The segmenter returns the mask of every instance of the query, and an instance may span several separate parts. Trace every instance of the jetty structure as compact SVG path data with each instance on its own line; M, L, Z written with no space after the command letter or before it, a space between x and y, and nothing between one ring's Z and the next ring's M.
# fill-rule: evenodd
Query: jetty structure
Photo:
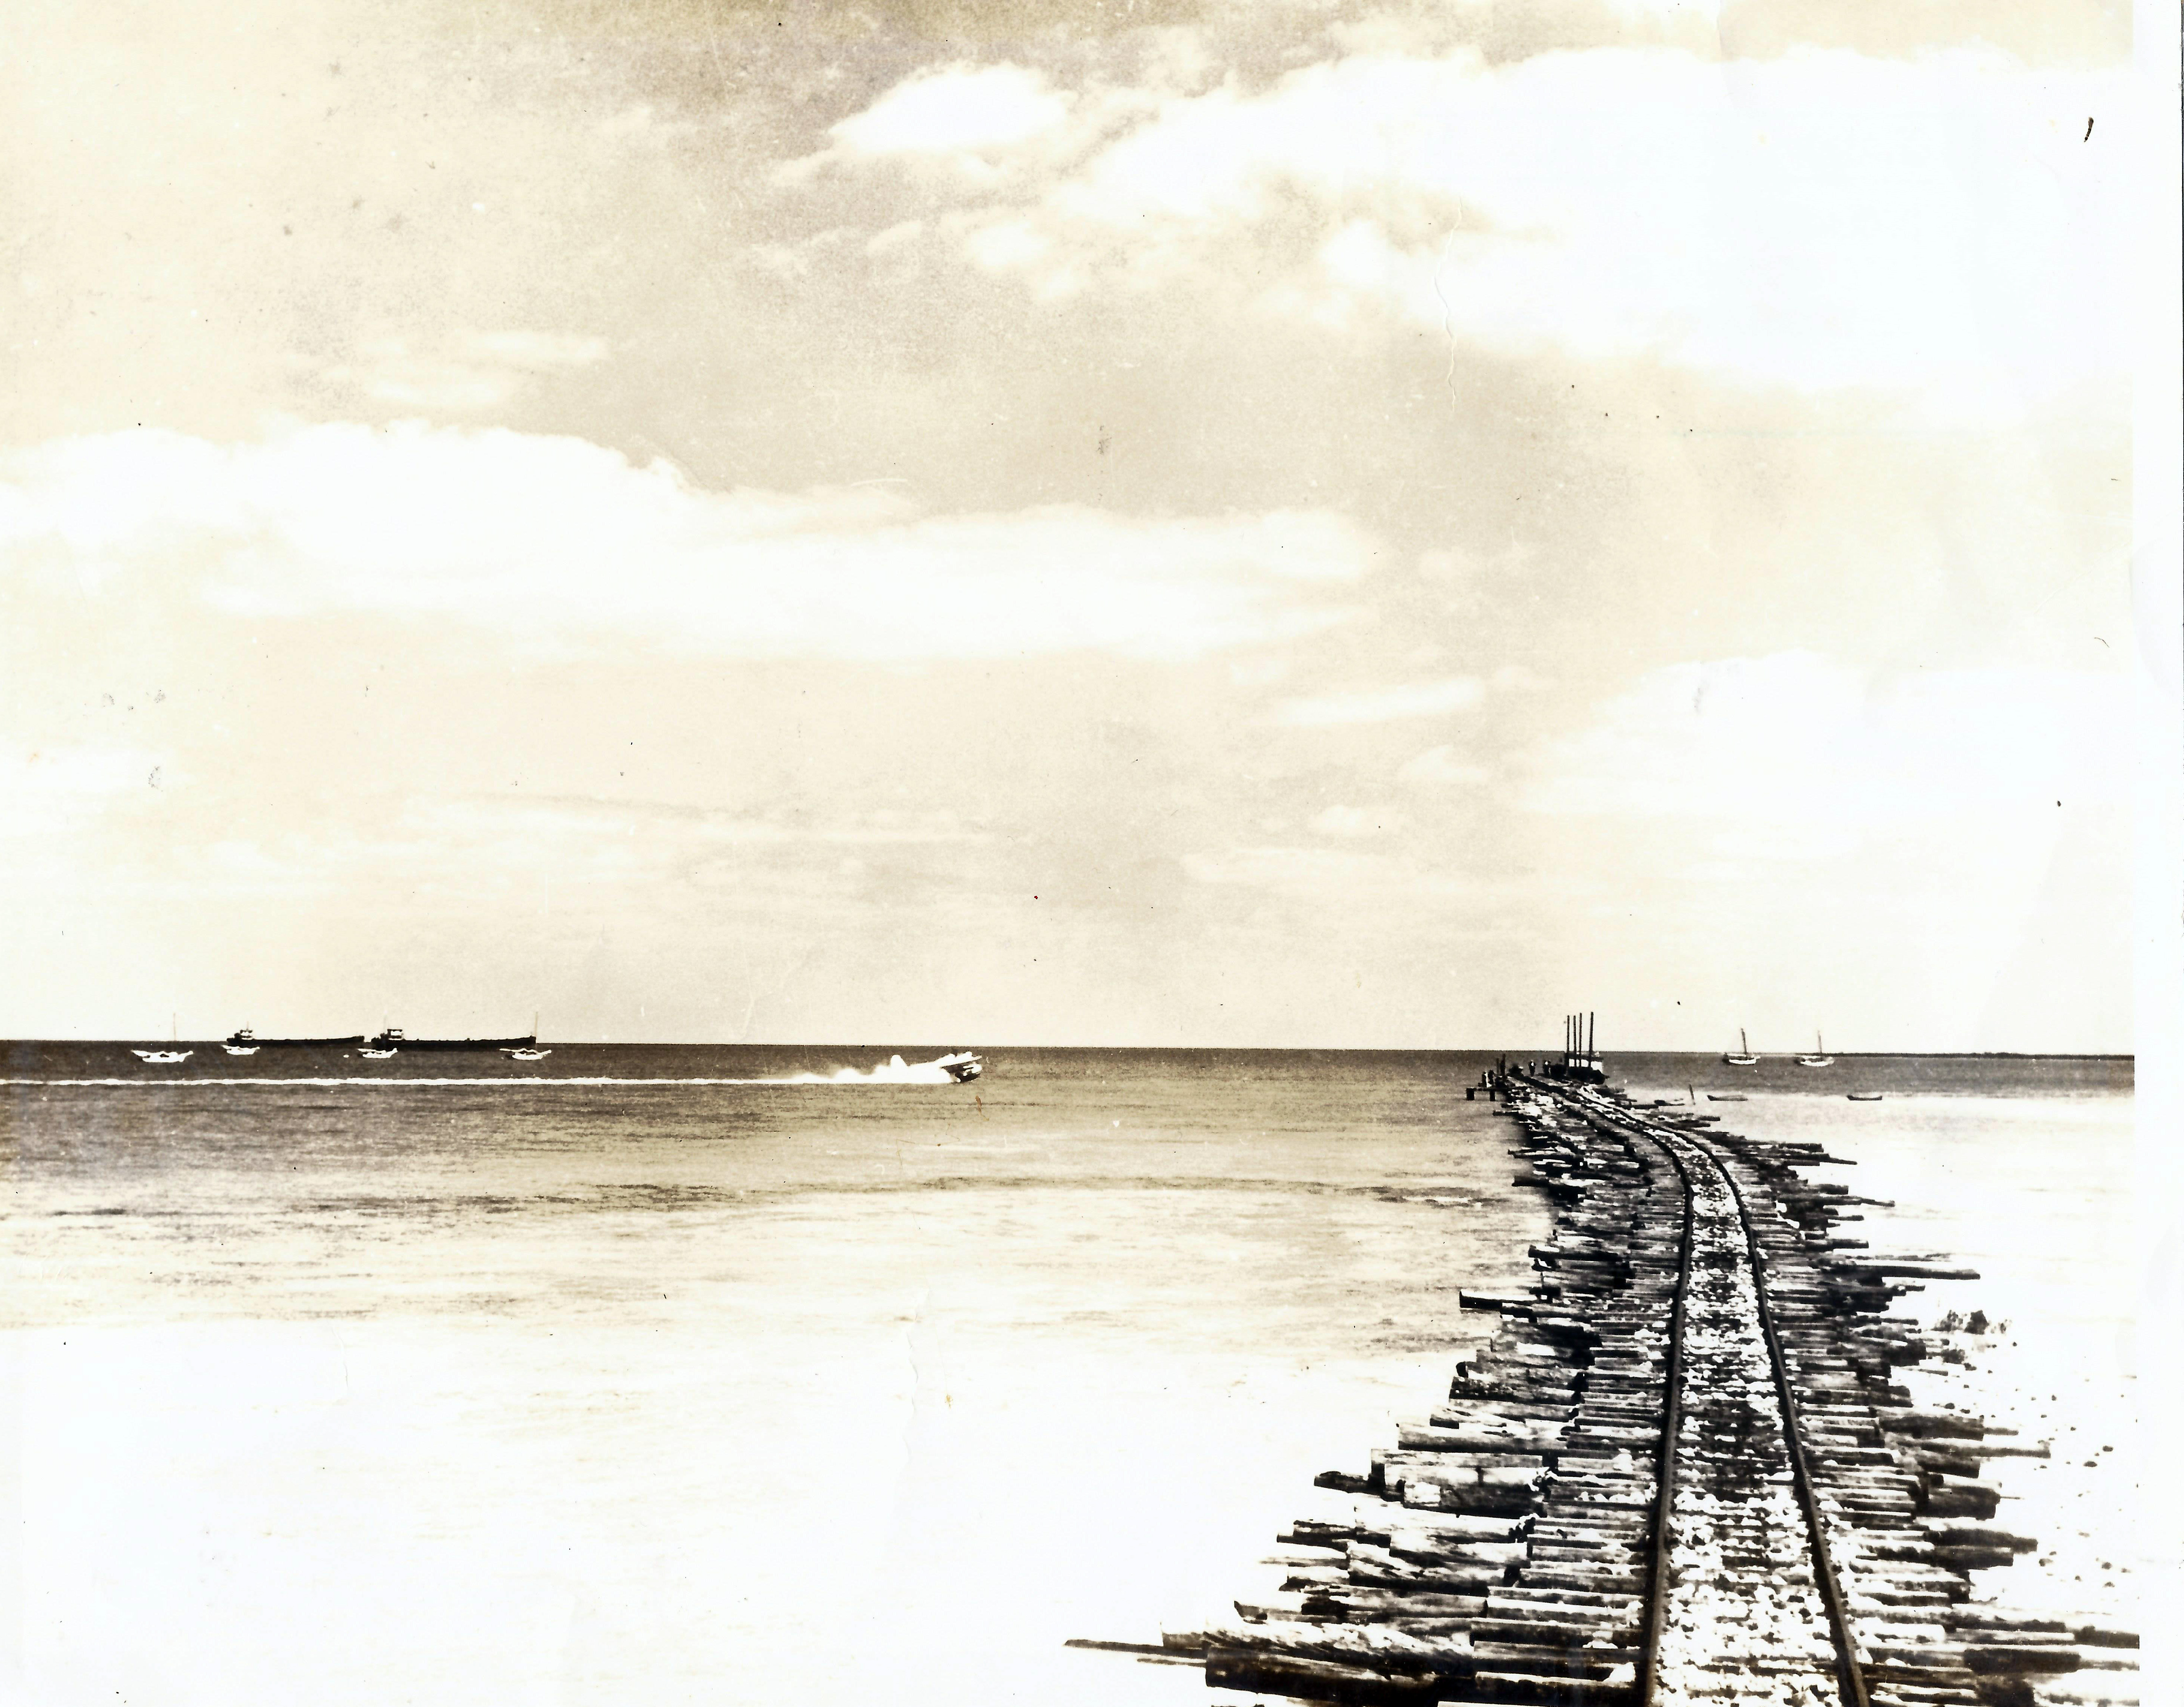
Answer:
M1840 1224L1861 1199L1808 1173L1842 1161L1813 1143L1761 1142L1715 1130L1716 1117L1633 1102L1606 1084L1590 1035L1573 1027L1563 1063L1495 1069L1490 1093L1515 1125L1512 1151L1554 1208L1552 1235L1529 1252L1538 1280L1520 1294L1464 1294L1462 1307L1499 1315L1499 1332L1457 1369L1446 1404L1372 1454L1365 1474L1328 1473L1317 1482L1350 1497L1349 1517L1297 1521L1279 1538L1285 1580L1276 1604L1236 1603L1236 1621L1146 1643L1077 1642L1202 1668L1214 1688L1371 1706L1445 1702L1570 1704L1570 1707L2044 1707L2137 1699L2137 1635L2080 1619L2024 1615L1972 1600L1974 1576L2036 1545L1995 1526L1998 1493L1979 1479L1984 1460L2047 1453L1959 1410L1917 1409L1894 1373L1927 1355L1916 1324L1891 1307L1924 1280L1977 1278L1933 1261L1875 1258Z

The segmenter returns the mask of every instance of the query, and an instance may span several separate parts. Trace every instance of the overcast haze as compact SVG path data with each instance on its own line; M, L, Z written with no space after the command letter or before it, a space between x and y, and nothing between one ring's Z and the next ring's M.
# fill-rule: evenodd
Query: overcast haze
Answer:
M2136 108L2127 15L2101 5L926 5L154 4L17 4L5 63L0 842L11 897L0 1029L16 1037L351 1030L375 1025L610 1040L1550 1046L1567 1008L1599 1010L1603 1046L1779 1049L2131 1048L2131 333L2141 312L2129 168L2173 110Z

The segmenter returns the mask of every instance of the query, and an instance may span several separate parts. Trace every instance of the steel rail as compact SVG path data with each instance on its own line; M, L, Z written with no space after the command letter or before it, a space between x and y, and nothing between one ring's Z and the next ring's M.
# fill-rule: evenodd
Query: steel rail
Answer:
M1768 1345L1784 1420L1795 1489L1806 1519L1813 1547L1816 1582L1829 1613L1838 1654L1839 1681L1845 1707L1869 1707L1869 1699L1847 1605L1834 1566L1802 1439L1802 1423L1787 1363L1766 1290L1767 1264L1747 1204L1733 1172L1712 1146L1695 1135L1685 1135L1721 1174L1736 1202L1751 1257L1760 1324Z
M1746 1198L1733 1174L1714 1146L1696 1134L1625 1117L1618 1110L1591 1104L1580 1094L1568 1097L1587 1113L1624 1134L1645 1137L1668 1155L1684 1189L1686 1209L1683 1258L1672 1325L1671 1358L1655 1528L1651 1595L1639 1702L1650 1704L1658 1680L1658 1652L1666 1611L1667 1564L1672 1537L1674 1442L1680 1424L1684 1307L1695 1234L1691 1180L1677 1141L1687 1143L1720 1175L1736 1206L1752 1271L1757 1309L1780 1405L1793 1487L1807 1528L1814 1562L1815 1584L1829 1617L1843 1707L1871 1707L1845 1599L1834 1566L1802 1439L1802 1422L1786 1357L1766 1291L1767 1264Z
M1671 1146L1649 1134L1641 1135L1670 1160L1679 1179L1684 1208L1678 1276L1670 1324L1663 1432L1658 1463L1653 1541L1648 1576L1648 1604L1637 1701L1646 1707L1655 1699L1659 1652L1667 1615L1677 1440L1680 1431L1686 1303L1693 1268L1695 1237L1695 1202L1690 1175Z
M1805 1520L1814 1558L1815 1583L1828 1614L1837 1659L1838 1682L1844 1707L1871 1707L1845 1599L1834 1566L1803 1442L1802 1421L1786 1358L1766 1291L1767 1265L1747 1200L1732 1172L1715 1147L1696 1134L1680 1131L1676 1135L1703 1156L1725 1182L1736 1205L1751 1261L1759 1323L1767 1347L1783 1421L1794 1490ZM1674 1156L1674 1144L1663 1137L1661 1141Z

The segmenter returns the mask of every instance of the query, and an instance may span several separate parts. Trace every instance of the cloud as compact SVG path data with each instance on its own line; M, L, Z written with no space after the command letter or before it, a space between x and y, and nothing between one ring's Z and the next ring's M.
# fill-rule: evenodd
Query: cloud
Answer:
M1678 665L1651 672L1630 691L1602 705L1592 728L1545 749L1523 803L1546 813L1716 819L1721 851L1741 857L1812 857L1845 851L1869 833L1953 816L2001 812L2052 823L2059 809L2114 806L2128 797L2131 744L2126 685L2122 678L2081 672L1994 669L1934 672L1892 679L1878 678L1812 652Z
M1726 375L1814 388L1936 388L1959 403L2004 401L2121 369L2126 293L2133 101L2126 72L2032 71L1998 53L1964 51L1904 63L1805 48L1761 61L1719 61L1672 49L1597 48L1494 65L1468 47L1429 59L1368 52L1298 70L1256 93L1237 84L1112 104L1120 131L1063 170L1045 152L1059 97L1012 142L998 120L975 126L997 170L1022 166L1028 192L962 226L964 252L985 270L1022 274L1034 290L1219 288L1254 277L1259 309L1339 327L1377 314L1502 352L1655 358ZM915 81L841 128L904 139L893 103L928 86ZM2086 113L2114 115L2100 146L2083 135ZM1033 84L995 82L1029 104Z
M604 360L610 351L606 341L597 337L525 330L458 333L419 350L400 337L365 340L354 360L324 369L321 377L331 384L354 388L376 401L402 409L453 413L476 413L499 408L540 377L586 368Z
M1356 899L1383 893L1400 868L1386 856L1326 848L1278 846L1239 848L1218 854L1187 854L1182 862L1187 875L1199 884L1268 890L1294 898L1311 900L1342 896Z
M1331 804L1313 817L1308 828L1317 834L1346 839L1368 838L1401 828L1406 821L1401 812Z
M1463 677L1435 682L1341 692L1287 702L1277 712L1277 722L1295 727L1315 727L1384 722L1448 714L1474 704L1485 694L1485 684L1476 678Z
M0 754L0 837L43 837L56 834L116 806L154 799L158 790L181 785L187 781L167 755L142 749L112 746L81 746Z
M1103 124L1113 122L1106 100L1055 88L1045 71L1005 62L983 66L959 64L922 71L889 89L870 106L832 126L828 148L781 166L777 181L790 187L810 181L825 171L883 163L905 166L981 190L1039 163L1057 164L1089 146Z
M1339 513L1315 510L1200 516L1134 516L1065 504L997 514L928 514L889 487L716 493L580 439L410 424L384 429L331 424L235 446L145 430L61 442L0 462L0 553L63 585L186 586L218 608L249 616L369 613L462 622L565 653L638 641L684 654L750 658L992 659L1089 650L1170 661L1312 633L1345 619L1342 590L1366 573L1376 542Z
M956 66L923 74L895 86L871 107L832 127L837 147L846 155L883 156L906 153L956 153L1020 144L1058 128L1067 118L1070 103L1036 70L1006 64L983 67Z
M1409 786L1422 788L1476 785L1490 781L1492 774L1489 769L1462 756L1455 747L1445 744L1429 748L1406 762L1396 773L1396 781Z

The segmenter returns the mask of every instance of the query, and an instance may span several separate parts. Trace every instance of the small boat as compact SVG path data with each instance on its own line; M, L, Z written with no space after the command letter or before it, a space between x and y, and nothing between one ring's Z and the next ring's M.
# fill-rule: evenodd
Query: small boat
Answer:
M1752 1066L1758 1063L1761 1057L1749 1052L1748 1042L1745 1031L1740 1028L1740 1051L1735 1053L1725 1053L1721 1059L1727 1064L1740 1066Z
M242 1057L254 1056L258 1052L260 1046L254 1044L239 1044L232 1042L224 1042L222 1046L226 1053L232 1057Z
M363 1047L357 1052L364 1058L376 1060L393 1058L398 1052L393 1047L382 1048Z
M526 1062L533 1062L544 1059L552 1053L552 1050L532 1047L509 1048L502 1052L513 1060Z
M1801 1055L1796 1057L1798 1065L1809 1068L1826 1067L1832 1064L1833 1057L1825 1053L1823 1038L1816 1030L1816 1042L1814 1053L1806 1055Z
M956 1083L968 1082L981 1076L983 1070L983 1059L972 1051L959 1051L938 1057L933 1063L945 1070Z
M193 1052L172 1046L172 1040L178 1039L178 1025L170 1017L170 1046L164 1049L132 1049L131 1052L137 1056L141 1061L152 1064L175 1064L187 1060Z
M1863 1102L1878 1102L1883 1100L1884 1093L1875 1091L1854 1091L1847 1094L1847 1100Z
M1749 1100L1746 1093L1717 1093L1710 1092L1706 1094L1709 1102L1744 1102Z

